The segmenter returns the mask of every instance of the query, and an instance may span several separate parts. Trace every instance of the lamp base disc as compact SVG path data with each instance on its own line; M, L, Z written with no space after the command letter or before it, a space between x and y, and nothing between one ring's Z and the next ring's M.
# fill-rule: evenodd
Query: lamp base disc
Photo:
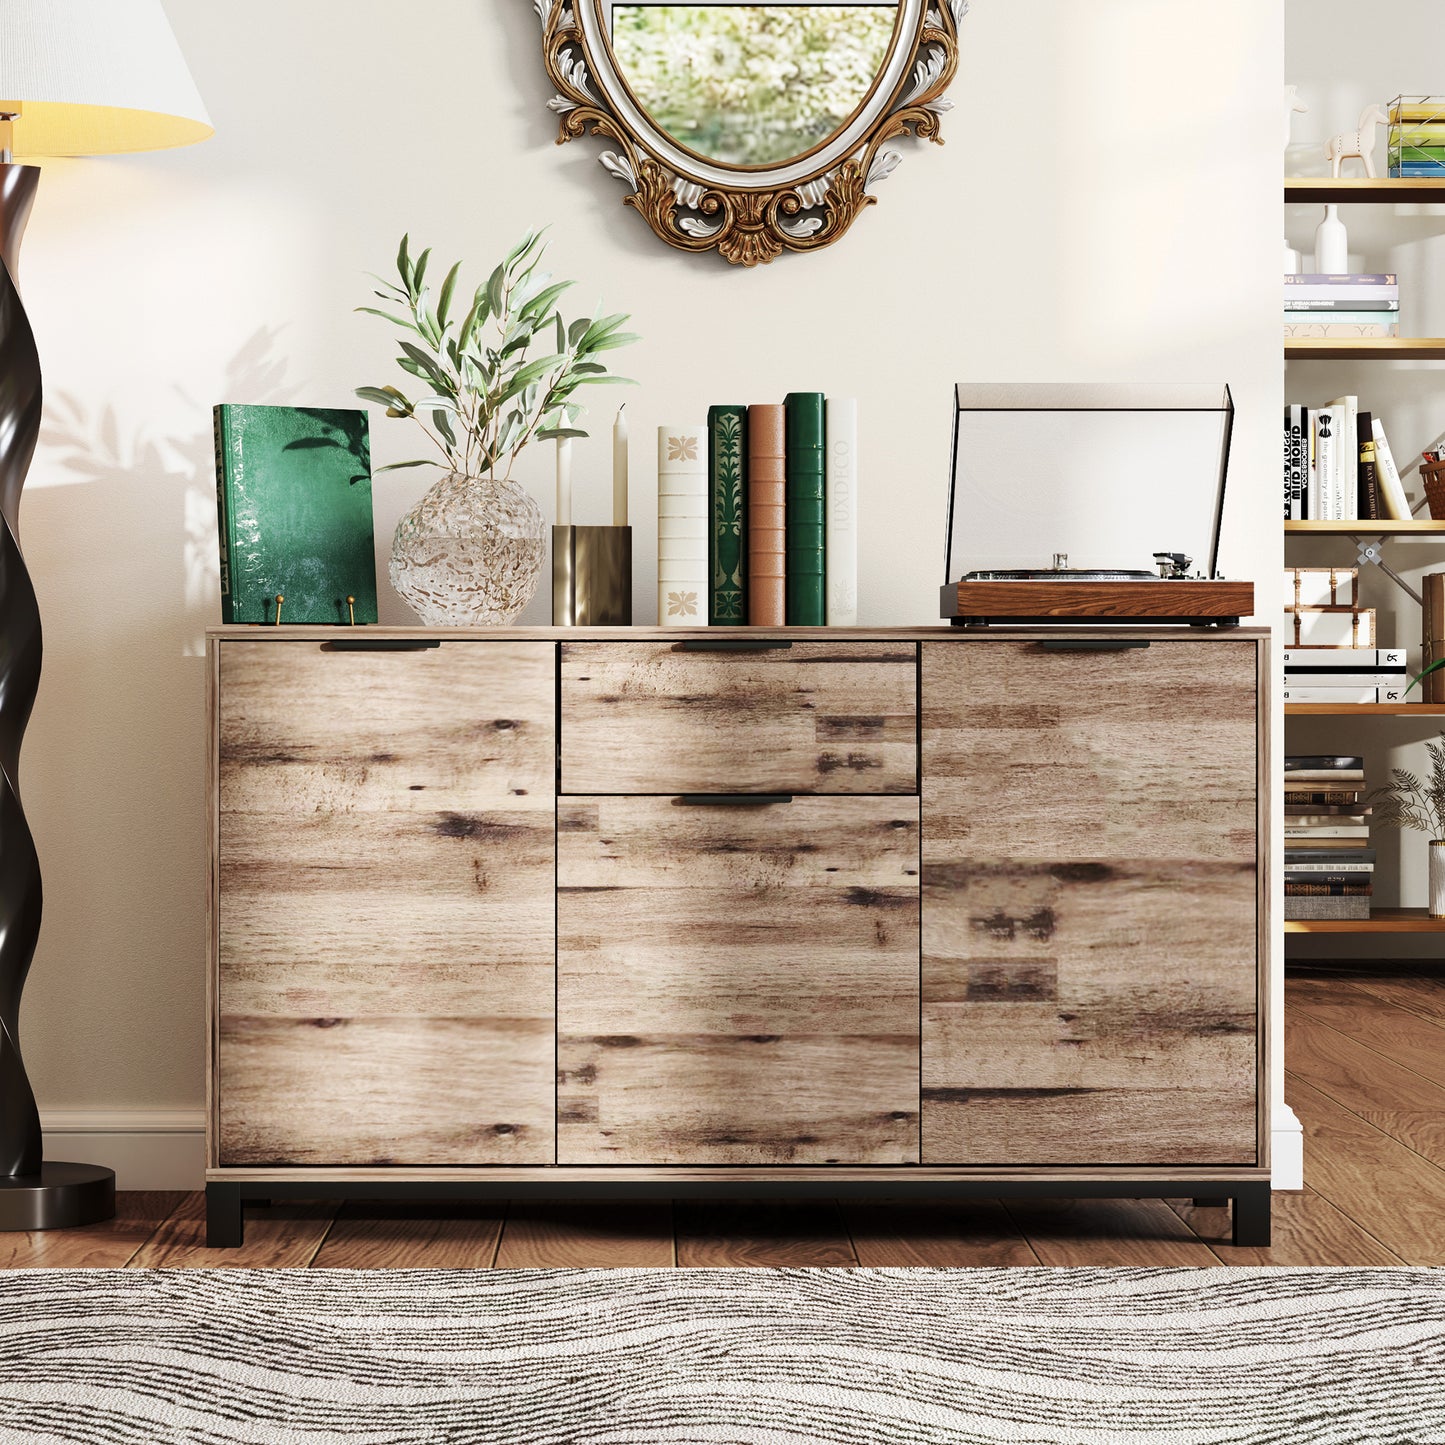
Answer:
M0 1176L0 1232L31 1231L76 1227L112 1218L115 1213L115 1175L111 1169L92 1165L53 1161L45 1161L39 1174L20 1176Z

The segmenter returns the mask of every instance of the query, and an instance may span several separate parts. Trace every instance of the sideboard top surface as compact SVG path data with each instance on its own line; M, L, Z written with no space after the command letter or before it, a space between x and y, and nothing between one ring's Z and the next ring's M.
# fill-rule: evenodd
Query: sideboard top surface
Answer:
M872 639L931 641L954 639L981 641L1039 641L1064 639L1161 640L1190 642L1257 641L1270 638L1268 627L1196 628L1185 626L1079 626L955 627L945 624L904 627L699 627L695 628L644 626L581 628L573 627L439 628L365 625L357 628L320 625L228 625L209 626L206 637L215 640L273 640L332 641L353 636L381 640L600 642L622 641L665 642L736 637L743 640L778 638L802 641L868 640Z

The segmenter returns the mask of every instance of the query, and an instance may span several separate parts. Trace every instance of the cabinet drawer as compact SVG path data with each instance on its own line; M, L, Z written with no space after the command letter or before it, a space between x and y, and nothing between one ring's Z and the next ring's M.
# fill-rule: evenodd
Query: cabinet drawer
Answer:
M636 642L564 643L561 648L561 788L566 793L777 792L837 794L913 793L917 786L916 706L917 648L912 643L799 641L724 638L667 643ZM696 650L730 645L739 651Z
M558 842L558 1163L569 1164L902 1164L918 1159L918 805L915 798L801 798L770 806L677 805L669 797L594 797L561 799Z
M930 1165L1248 1165L1257 1159L1257 653L1254 641L1156 641L1145 650L1057 653L1027 642L923 645L923 1161Z
M221 641L218 648L217 1110L214 1158L221 1165L550 1164L553 1160L555 658L550 643L450 641L424 651L332 652L311 641Z

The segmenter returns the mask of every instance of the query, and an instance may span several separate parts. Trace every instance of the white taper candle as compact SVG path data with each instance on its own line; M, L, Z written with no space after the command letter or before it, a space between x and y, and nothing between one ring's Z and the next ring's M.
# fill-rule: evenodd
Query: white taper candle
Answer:
M618 411L613 430L613 525L619 527L628 526L629 488L629 439L624 404Z
M563 437L557 440L556 479L557 498L556 503L556 525L561 526L572 526L572 503L571 438Z

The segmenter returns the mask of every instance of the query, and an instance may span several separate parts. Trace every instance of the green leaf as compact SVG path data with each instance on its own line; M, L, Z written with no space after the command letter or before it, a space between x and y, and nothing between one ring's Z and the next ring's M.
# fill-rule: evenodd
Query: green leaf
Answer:
M414 293L421 294L424 278L431 253L431 248L426 248L417 259L412 276L412 289Z
M359 398L385 407L389 410L398 410L399 415L410 415L411 403L395 388L362 387L355 390L355 395Z
M592 321L583 336L583 345L586 349L596 340L615 331L629 320L630 316L625 313L617 313Z
M552 284L539 292L527 302L520 312L521 316L532 319L540 325L553 312L557 299L575 284L572 280Z
M573 322L567 331L568 346L575 348L580 346L593 324L591 318L582 318Z
M593 353L618 348L629 345L641 340L641 335L634 333L615 332L580 348L589 353Z
M411 284L411 265L408 253L409 243L409 234L405 234L401 240L398 253L396 265L405 285L409 292Z
M401 345L403 351L435 380L439 392L450 395L455 394L455 384L433 356L412 343L403 341Z
M589 376L579 377L577 381L577 386L602 384L633 385L639 384L635 379L613 374Z
M445 410L437 409L432 414L434 425L450 446L455 449L457 445L457 440L450 421Z
M493 272L486 285L486 294L488 307L491 314L501 316L505 299L504 293L505 277L504 268L500 265Z
M439 296L436 314L439 326L445 328L452 298L462 264L459 260L451 269L444 280Z
M561 353L567 351L567 334L564 322L559 312L555 317L557 344L557 351Z
M1445 666L1445 659L1440 659L1424 669L1412 680L1401 697L1405 696L1427 676Z
M424 466L442 466L440 461L428 458L387 464L375 469L377 475L394 470Z
M557 427L540 429L534 433L534 438L538 440L548 440L570 438L586 438L590 434L586 431L575 428Z
M417 329L412 321L378 309L366 306L353 308L356 312L374 315L390 322L406 330L413 331Z

